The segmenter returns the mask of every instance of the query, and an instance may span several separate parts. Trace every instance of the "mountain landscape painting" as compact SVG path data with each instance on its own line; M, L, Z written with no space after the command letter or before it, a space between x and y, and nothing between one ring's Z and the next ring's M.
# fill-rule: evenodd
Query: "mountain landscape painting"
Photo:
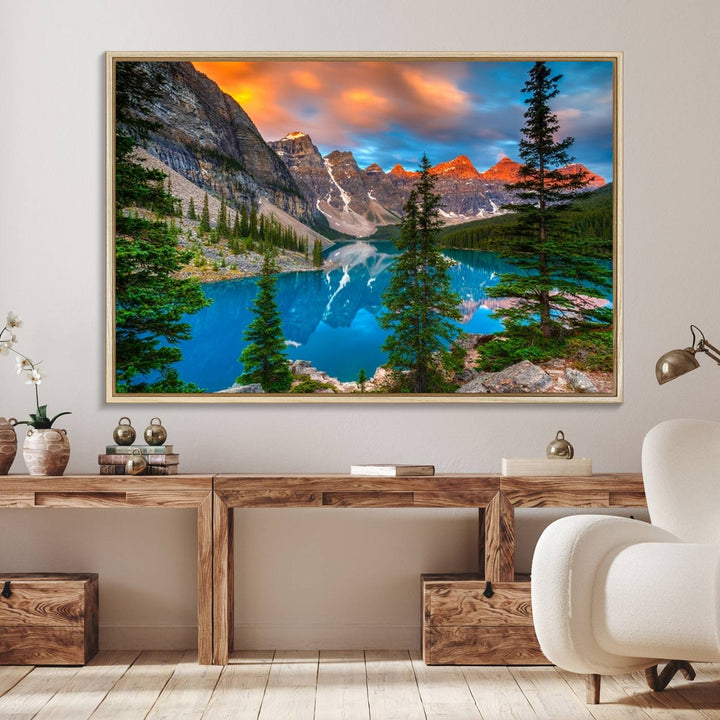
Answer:
M620 297L619 54L516 56L193 56L108 53L108 401L165 401L585 401L618 402L622 399Z

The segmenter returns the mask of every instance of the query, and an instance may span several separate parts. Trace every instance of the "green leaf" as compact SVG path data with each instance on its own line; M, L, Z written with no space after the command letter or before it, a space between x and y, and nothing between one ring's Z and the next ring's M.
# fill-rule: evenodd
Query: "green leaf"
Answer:
M72 414L71 411L66 411L56 414L49 422L49 427L52 427L53 423L60 417L64 415Z

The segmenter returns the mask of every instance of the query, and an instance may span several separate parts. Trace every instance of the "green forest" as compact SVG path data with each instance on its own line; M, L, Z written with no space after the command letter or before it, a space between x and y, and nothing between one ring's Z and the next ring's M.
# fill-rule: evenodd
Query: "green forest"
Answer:
M574 227L579 236L597 238L600 242L600 249L605 257L611 258L613 249L613 184L609 183L599 189L589 192L575 201L572 209L566 209L567 219ZM445 247L454 248L492 251L508 233L514 232L517 224L517 218L511 213L495 217L446 227L440 232L440 243Z

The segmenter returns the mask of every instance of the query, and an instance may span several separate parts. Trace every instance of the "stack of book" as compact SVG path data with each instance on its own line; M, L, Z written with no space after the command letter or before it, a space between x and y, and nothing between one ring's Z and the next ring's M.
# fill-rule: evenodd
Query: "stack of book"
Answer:
M424 476L433 476L436 468L432 465L389 464L377 464L375 465L351 465L350 475L355 475L375 477L401 477Z
M98 460L101 475L122 475L126 474L125 464L135 450L139 450L147 463L147 467L142 474L151 475L170 475L178 473L179 461L179 454L173 452L173 445L160 445L156 446L142 445L107 445L105 454L100 454Z

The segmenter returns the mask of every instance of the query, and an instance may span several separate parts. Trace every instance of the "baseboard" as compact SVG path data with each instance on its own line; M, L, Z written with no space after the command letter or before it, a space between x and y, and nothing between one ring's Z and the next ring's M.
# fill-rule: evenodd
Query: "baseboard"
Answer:
M141 649L164 650L180 650L197 648L197 626L105 626L101 625L99 634L100 650L132 650Z
M372 649L398 649L419 648L421 644L421 628L416 625L398 626L363 624L324 625L243 624L235 626L235 647L252 650L275 649L300 650L308 649L331 650Z
M404 649L420 647L421 631L417 625L397 626L362 624L340 625L320 625L249 624L235 626L235 647L250 650L282 649L289 650L317 649L322 650L379 649ZM143 649L166 650L193 649L197 647L197 628L193 626L100 626L100 648L106 650L126 650Z

